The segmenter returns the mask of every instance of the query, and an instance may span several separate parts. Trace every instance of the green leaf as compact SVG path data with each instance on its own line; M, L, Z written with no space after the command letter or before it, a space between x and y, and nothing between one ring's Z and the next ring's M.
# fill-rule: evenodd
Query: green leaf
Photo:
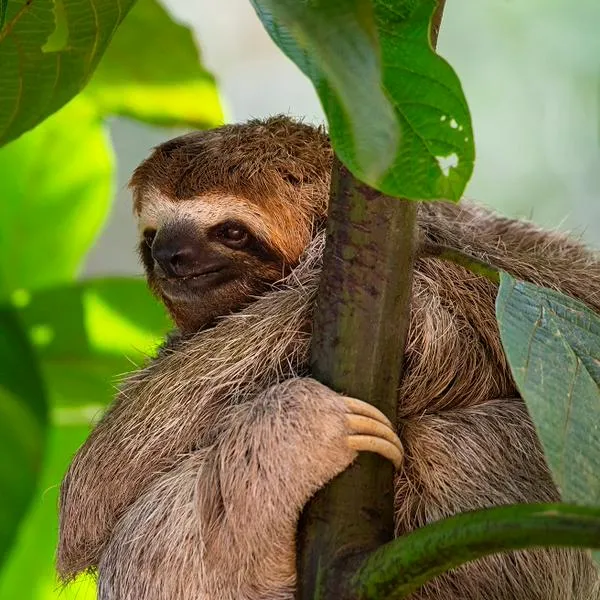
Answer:
M105 130L93 107L81 98L77 98L58 113L36 128L11 144L0 149L0 178L2 182L2 201L0 205L0 297L22 288L31 289L47 286L70 279L75 275L85 254L95 239L108 213L112 196L112 175L113 159Z
M309 4L290 0L251 0L266 29L275 41L314 83L329 118L332 137L337 150L344 144L345 153L341 157L351 156L358 165L364 178L369 181L378 180L391 163L398 144L399 128L391 105L382 88L379 52L372 9L370 0L317 0ZM339 123L331 120L332 111L338 114Z
M520 505L496 507L462 514L436 522L416 530L385 545L376 551L366 560L353 579L353 585L356 596L362 600L398 599L406 597L431 579L466 562L488 555L504 551L545 546L567 546L585 548L600 548L600 509L556 504L541 505Z
M502 272L496 306L501 338L515 381L533 419L555 481L565 502L600 505L600 318L582 303L560 293L517 280Z
M58 584L55 566L55 556L58 527L58 495L60 483L74 454L89 434L90 429L89 425L79 425L61 426L54 425L49 428L43 471L37 489L33 495L29 511L23 521L17 538L9 556L0 574L0 600L93 600L95 596L95 582L77 582L62 589Z
M117 27L135 0L43 0L8 0L5 25L0 32L0 90L0 145L5 144L39 123L62 106L82 89L90 77Z
M373 0L375 31L379 41L372 35L373 21L369 1L363 0L350 2L318 0L310 3L300 3L293 0L251 0L266 29L277 44L313 82L327 116L333 144L340 159L358 178L386 194L418 200L439 199L459 200L472 173L474 158L473 134L469 112L459 80L450 66L430 48L429 27L437 0ZM400 130L400 143L396 145L396 132Z
M163 308L150 294L143 280L113 278L88 280L19 296L19 316L37 352L50 397L52 423L42 482L34 496L32 506L6 566L0 575L0 600L46 600L50 598L80 600L94 597L95 586L88 581L77 582L64 589L57 588L54 561L57 530L57 503L58 487L73 455L89 433L91 426L115 395L115 387L120 377L146 361L170 327Z
M0 462L0 564L4 560L34 491L41 466L47 416L46 398L35 355L14 311L9 307L0 307L0 394L0 454L3 458Z
M119 377L134 370L147 361L170 326L163 308L150 294L143 280L117 278L113 279L96 279L37 292L21 303L20 316L38 352L52 406L58 411L55 416L59 424L67 424L99 416L103 408L114 396Z
M0 0L0 30L1 30L5 22L8 3L8 0Z
M223 118L214 78L201 66L199 54L189 29L172 21L169 15L156 0L138 0L115 35L85 92L87 96L91 97L104 114L118 114L161 125L185 125L198 128L214 127L221 123Z

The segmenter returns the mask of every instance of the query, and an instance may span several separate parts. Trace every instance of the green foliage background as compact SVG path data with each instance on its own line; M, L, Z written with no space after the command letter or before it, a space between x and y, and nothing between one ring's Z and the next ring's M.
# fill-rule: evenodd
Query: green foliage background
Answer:
M12 114L10 121L0 122L0 140L7 142L35 122L43 122L0 149L1 202L0 213L0 363L0 599L94 598L94 586L84 578L63 590L58 589L54 570L58 487L70 459L112 396L120 377L145 361L170 326L161 306L151 298L142 279L117 278L78 280L82 262L97 238L109 214L114 196L115 159L105 120L112 115L126 116L149 124L201 128L221 124L222 112L214 79L202 66L190 30L174 22L156 0L139 0L125 18L132 2L121 4L96 0L92 3L65 0L62 4L36 2L35 10L18 18L23 2L8 1L5 28L0 34L0 64L21 68L21 78L35 88L35 94L2 94L4 103L13 102L14 108L0 106L0 115ZM84 10L97 10L104 16L95 44L104 43L95 56L108 47L85 91L68 100L88 79L95 64L80 24L90 17ZM43 45L51 33L57 45L52 52L33 51L20 63L13 53L23 43ZM55 85L54 96L43 87L43 80L52 79L60 62L70 86ZM2 67L0 71L0 89L9 93L15 75ZM56 15L57 30L52 34L52 12L57 6L66 12ZM124 16L124 22L108 45L117 23ZM162 44L146 45L146 41L160 38ZM60 103L65 106L44 120Z

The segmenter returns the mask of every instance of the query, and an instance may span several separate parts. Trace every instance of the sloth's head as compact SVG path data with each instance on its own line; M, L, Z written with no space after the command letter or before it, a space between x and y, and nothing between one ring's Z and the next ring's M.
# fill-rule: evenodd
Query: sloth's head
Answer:
M185 332L196 331L209 325L218 317L238 310L286 274L298 261L304 249L326 216L330 169L332 156L327 136L322 130L282 117L274 117L264 121L254 120L242 125L229 125L213 130L192 133L176 138L157 147L149 158L136 169L130 184L133 191L134 209L139 225L139 251L150 288L164 303L178 327Z

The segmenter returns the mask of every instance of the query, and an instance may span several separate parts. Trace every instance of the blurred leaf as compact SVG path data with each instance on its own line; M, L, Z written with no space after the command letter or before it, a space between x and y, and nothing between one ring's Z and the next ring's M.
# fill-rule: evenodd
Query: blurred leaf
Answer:
M34 498L34 503L7 564L0 576L0 600L92 599L95 586L88 581L79 581L65 589L58 588L55 575L54 558L57 535L57 508L58 486L74 453L87 436L91 426L114 396L118 377L145 362L170 327L162 307L148 292L145 282L141 280L115 278L91 280L52 288L19 297L19 316L37 350L51 400L53 425L45 461L43 483Z
M59 486L73 455L89 434L90 427L86 425L58 426L49 427L47 448L44 457L44 466L39 485L33 497L29 512L24 520L15 544L3 569L0 573L0 600L93 600L95 596L95 584L87 585L78 582L63 589L58 586L54 562L58 528L57 510Z
M584 304L560 293L517 280L505 273L501 273L501 283L496 304L496 309L502 341L515 381L533 419L555 481L564 501L592 505L600 505L600 318Z
M313 82L328 119L331 138L337 153L346 166L360 179L387 194L414 199L459 199L472 173L474 157L473 136L470 115L459 80L450 66L430 48L429 25L437 0L373 0L376 31L379 38L381 61L372 31L372 21L368 2L364 0L300 3L293 0L251 0L270 36ZM400 131L400 141L389 169L390 154L398 127ZM385 101L386 95L394 110L393 118Z
M174 22L162 6L155 0L138 0L117 32L99 65L85 93L92 98L103 113L123 115L159 125L186 125L198 128L214 127L220 124L223 118L214 78L201 66L199 54L189 29Z
M4 144L32 128L61 107L82 89L91 75L117 27L133 4L132 0L8 0L5 25L0 32L0 90L0 145Z
M0 30L1 30L5 22L8 3L8 0L0 0Z
M518 505L497 507L461 514L427 525L384 545L369 557L355 576L353 585L356 597L362 600L393 600L407 597L430 579L464 563L487 555L510 550L549 546L568 546L586 548L600 548L600 508L587 508L558 504L536 505Z
M0 297L21 288L32 289L47 286L72 278L106 218L112 196L112 174L113 160L106 133L100 119L90 104L78 97L58 113L33 130L11 144L0 149L0 177L2 181L2 201L0 205Z
M9 307L0 307L0 363L2 367L0 374L0 454L3 458L0 462L0 563L2 563L18 528L21 519L26 511L35 488L41 464L47 417L46 397L43 383L40 377L36 357L14 311Z
M89 420L100 415L102 409L114 396L118 377L134 370L147 361L169 328L169 322L162 307L150 294L144 281L122 278L89 280L38 292L22 305L20 316L37 350L53 407L64 407L56 416L61 424Z

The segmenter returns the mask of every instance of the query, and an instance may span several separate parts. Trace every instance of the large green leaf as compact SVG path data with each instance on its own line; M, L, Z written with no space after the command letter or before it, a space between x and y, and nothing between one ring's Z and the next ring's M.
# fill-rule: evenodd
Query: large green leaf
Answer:
M40 471L47 417L45 390L39 372L36 357L14 311L9 307L0 307L0 412L0 506L0 564L3 560L17 531L20 520L26 511Z
M22 292L19 297L19 317L37 351L50 398L53 426L46 456L42 484L34 496L32 507L8 562L0 577L0 600L19 598L26 600L71 599L93 598L94 586L84 582L76 583L65 590L57 588L54 565L54 554L57 530L57 502L58 486L74 453L88 434L91 426L113 397L120 376L146 362L169 327L163 308L149 293L143 280L115 278L90 280L35 292L28 296Z
M388 194L413 199L459 199L472 172L474 157L473 137L470 116L459 80L449 65L431 49L428 29L437 0L372 0L298 2L294 0L251 0L266 29L277 44L313 82L327 116L333 144L339 157L359 179ZM377 37L373 35L372 3L374 20ZM400 143L396 146L396 132L400 130Z
M487 555L510 550L533 548L541 546L568 546L586 548L600 548L600 509L556 504L542 505L520 505L496 507L458 515L433 523L388 543L373 553L365 562L354 578L354 597L364 600L394 600L407 597L428 581L448 570L467 562Z
M44 466L39 486L33 496L29 512L23 521L16 541L3 569L0 573L0 600L92 600L95 596L95 585L86 585L78 582L63 589L58 586L56 575L55 560L58 526L57 510L59 485L72 457L89 433L90 427L82 418L82 423L59 424L59 421L49 428L47 448L44 457Z
M214 79L201 65L198 52L190 30L186 27L175 23L161 5L155 0L138 0L115 35L85 92L87 96L92 97L101 111L106 114L118 114L161 125L186 125L198 128L214 127L222 122L222 112Z
M61 107L84 87L91 75L117 27L135 0L8 0L5 24L0 33L0 145L4 144L30 129Z
M502 342L516 383L535 424L554 478L564 501L600 506L600 318L582 303L557 292L513 279L509 274L502 273L496 308Z
M391 164L398 145L399 127L391 105L382 87L379 51L373 14L370 0L319 0L309 3L292 0L251 0L266 29L275 41L314 83L329 118L332 137L338 151L345 150L341 159L352 157L359 166L363 177L368 181L378 180ZM340 118L340 122L332 119L334 115Z
M63 421L73 414L75 418L84 413L96 418L103 407L112 399L119 376L126 374L146 362L170 326L162 306L150 294L143 280L117 278L112 279L96 279L45 290L35 294L22 304L20 315L37 350L53 408L62 407Z
M2 196L0 200L0 297L21 288L32 289L51 285L72 278L106 218L112 195L112 152L102 123L92 106L81 98L77 98L55 115L11 144L0 149L0 178L2 182Z

